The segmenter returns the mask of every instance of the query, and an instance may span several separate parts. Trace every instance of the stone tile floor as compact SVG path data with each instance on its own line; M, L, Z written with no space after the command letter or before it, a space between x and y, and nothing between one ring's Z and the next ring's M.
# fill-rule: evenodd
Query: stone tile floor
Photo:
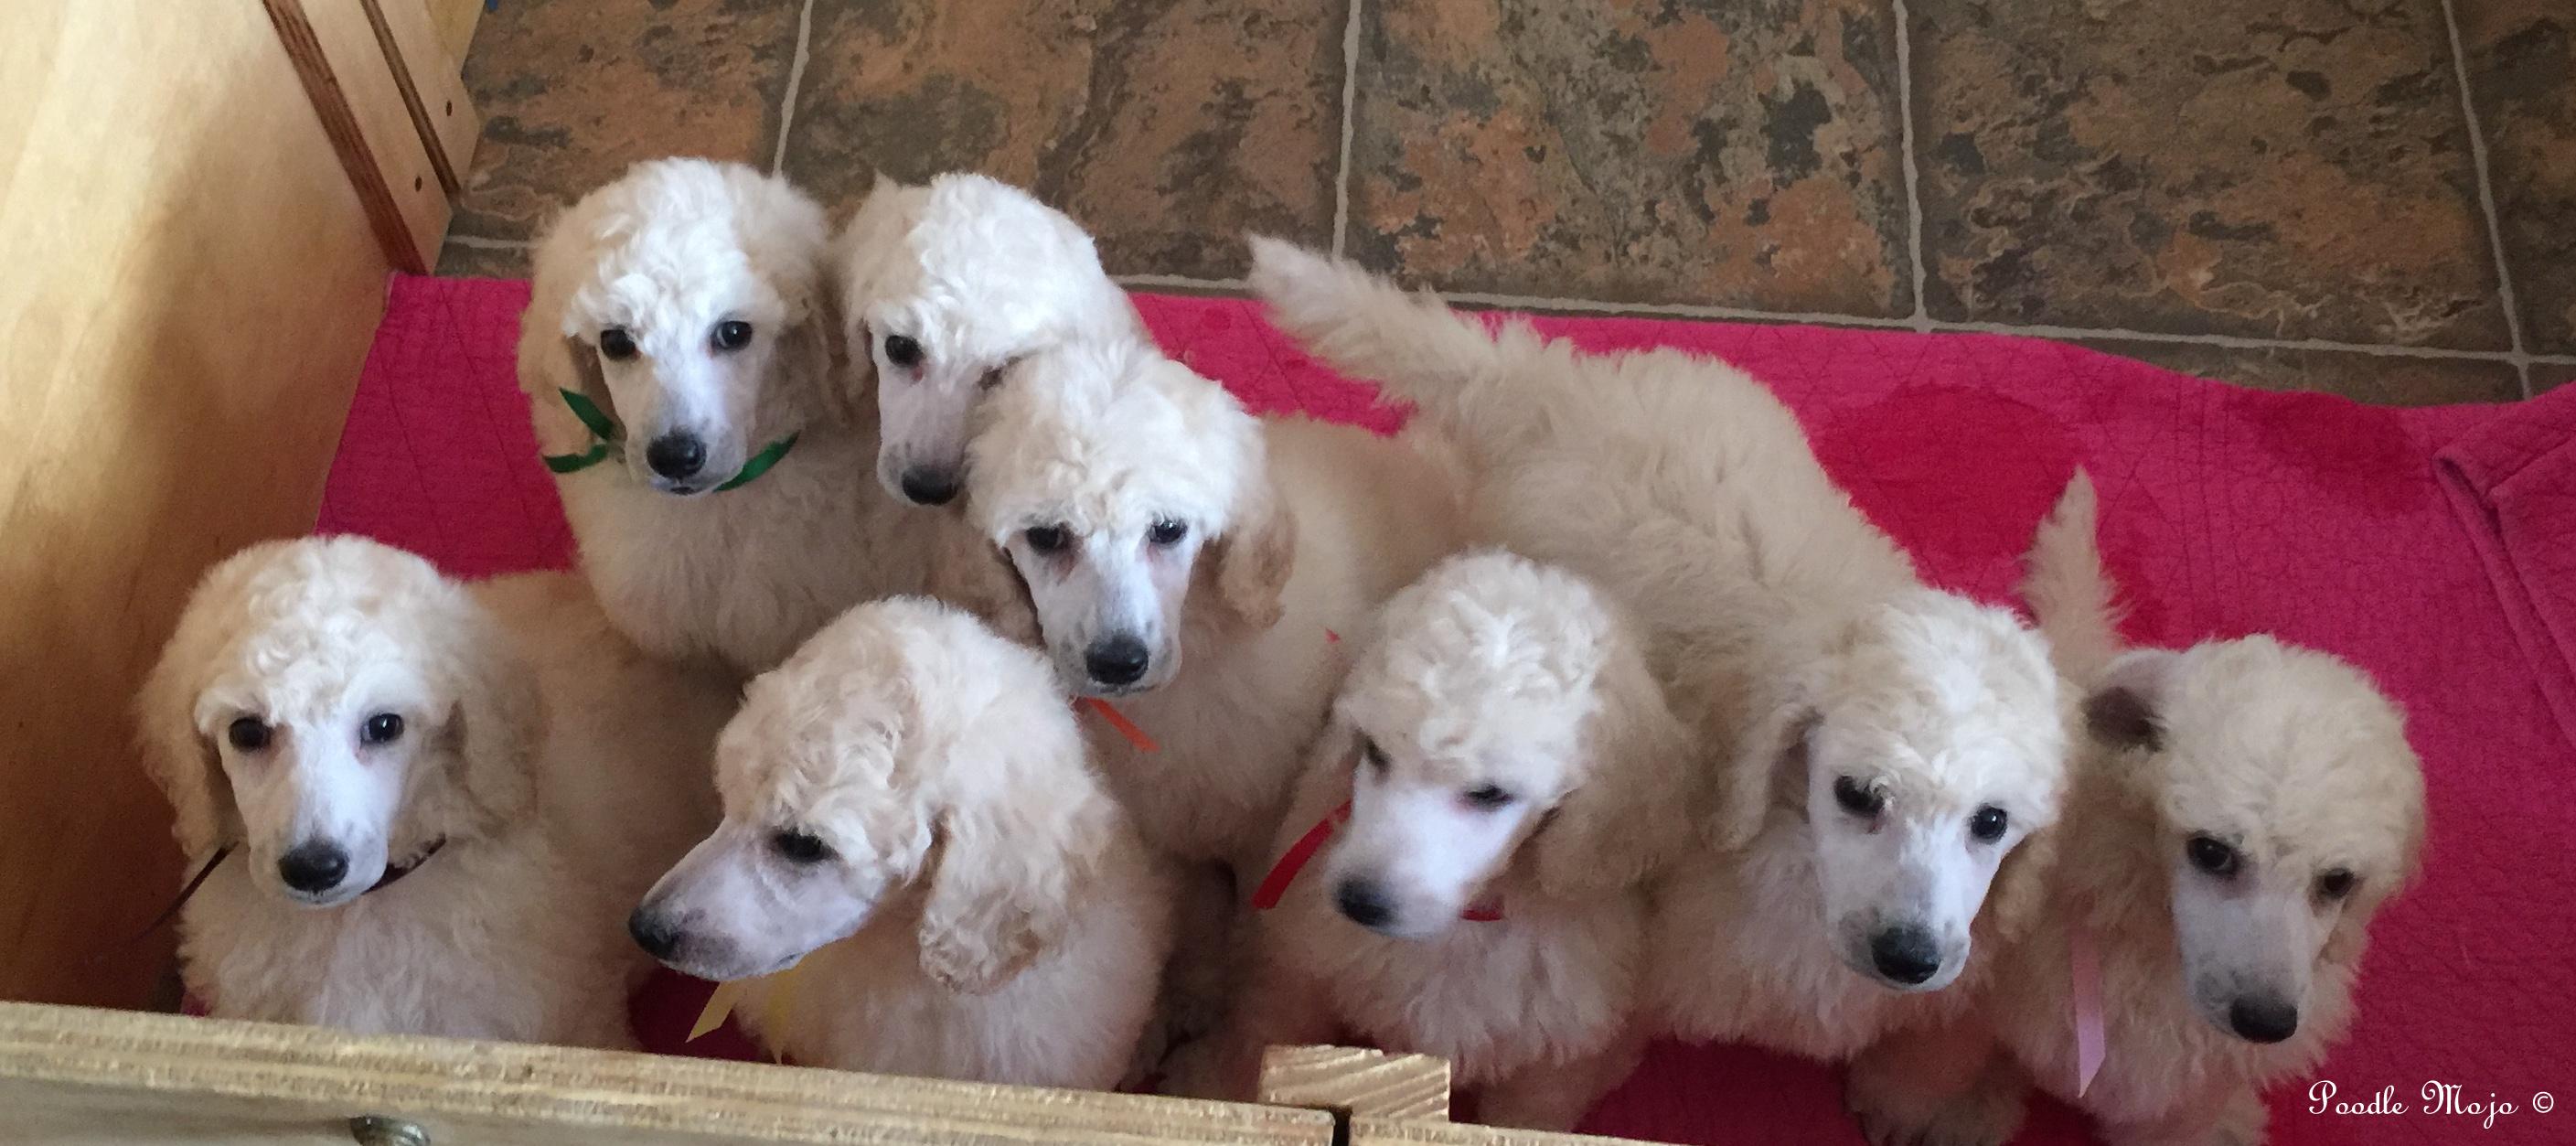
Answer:
M905 181L964 167L1027 184L1095 230L1112 272L1139 288L1238 288L1247 228L1328 246L1467 302L1549 310L2025 333L2080 342L2207 377L2401 404L2512 399L2576 378L2576 7L2560 0L1403 0L501 0L480 27L464 70L488 124L441 271L522 275L528 238L550 212L640 157L698 153L782 170L844 210L882 173Z

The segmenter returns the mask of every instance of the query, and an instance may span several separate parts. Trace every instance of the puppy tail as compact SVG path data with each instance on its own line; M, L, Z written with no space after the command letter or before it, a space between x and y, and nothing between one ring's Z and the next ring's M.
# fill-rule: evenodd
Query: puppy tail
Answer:
M1249 286L1270 308L1272 320L1317 356L1346 374L1376 382L1389 397L1412 403L1434 427L1474 455L1511 437L1517 426L1488 424L1518 403L1494 403L1493 391L1511 377L1505 363L1538 342L1524 327L1496 332L1475 317L1459 313L1428 293L1412 294L1346 260L1332 258L1274 238L1253 235ZM1529 341L1530 347L1500 345L1498 341Z
M2078 467L2049 514L2040 522L2027 558L2022 594L2049 643L2059 671L2078 681L2093 680L2119 652L2117 626L2120 616L2113 586L2104 569L2098 542L2098 497L2088 474Z

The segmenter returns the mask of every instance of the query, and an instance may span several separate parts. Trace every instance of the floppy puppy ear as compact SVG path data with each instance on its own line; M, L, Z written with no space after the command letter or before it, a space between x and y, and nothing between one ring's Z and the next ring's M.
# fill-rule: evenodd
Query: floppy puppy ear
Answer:
M931 595L968 611L1005 638L1028 645L1040 645L1043 639L1033 601L1026 586L1006 552L986 540L956 514L941 514L933 527L929 558Z
M461 626L453 639L470 642L470 649L450 667L456 690L447 730L462 760L459 775L464 798L486 822L499 822L523 812L534 798L532 761L543 733L544 707L536 673L509 645L510 638L492 624L477 623Z
M943 987L965 994L990 994L1061 940L1071 925L1075 897L1101 866L1116 832L1114 811L1103 795L1066 804L1061 792L997 791L946 810L939 819L940 854L918 932L921 968ZM949 767L973 769L973 764L951 760Z
M1298 530L1294 516L1265 477L1254 499L1226 535L1211 542L1216 594L1225 612L1247 630L1263 631L1278 623L1284 613L1283 594L1293 569Z
M2164 737L2161 714L2173 676L2179 670L2180 653L2158 649L2135 649L2122 654L2111 662L2082 706L2087 732L2099 741L2118 748L2153 752L2162 749Z
M1736 851L1749 846L1762 831L1775 800L1802 798L1809 760L1809 741L1822 716L1801 691L1771 707L1742 737L1736 750L1717 762L1718 779L1707 837L1722 851Z
M1533 840L1539 884L1553 896L1573 898L1615 893L1648 879L1679 858L1691 842L1694 772L1689 734L1666 706L1659 687L1641 664L1617 667L1603 674L1604 703L1585 732L1588 772L1557 806Z
M200 686L195 670L210 654L190 639L183 625L139 690L136 711L140 746L146 772L163 791L174 809L173 834L191 862L244 833L214 741L196 728L194 711Z
M820 288L801 316L793 318L781 335L779 369L790 372L795 389L813 394L822 417L833 424L848 426L870 425L874 423L873 361L863 356L852 360L842 339L840 312L832 289Z
M1988 898L1997 938L2009 943L2023 937L2045 912L2052 870L2057 856L2060 826L2052 825L2021 841L2003 860Z

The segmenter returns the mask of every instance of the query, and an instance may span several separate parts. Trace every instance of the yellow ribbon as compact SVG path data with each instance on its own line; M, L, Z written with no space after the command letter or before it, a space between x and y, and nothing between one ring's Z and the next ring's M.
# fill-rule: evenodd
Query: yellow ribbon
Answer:
M802 961L787 969L765 978L772 986L762 1014L764 1028L769 1035L774 1060L783 1062L783 1052L777 1049L782 1042L786 1021L791 1014L798 981L806 967ZM685 1041L692 1042L720 1027L730 1015L749 984L758 980L746 979L719 983L707 1001Z

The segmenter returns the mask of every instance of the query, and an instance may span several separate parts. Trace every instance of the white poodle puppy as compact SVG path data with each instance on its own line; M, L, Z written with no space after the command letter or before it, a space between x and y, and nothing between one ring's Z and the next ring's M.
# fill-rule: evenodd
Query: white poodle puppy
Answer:
M862 604L828 626L781 666L756 680L715 750L724 822L654 886L630 923L636 942L676 969L718 981L768 975L803 964L794 989L805 1002L774 1008L781 980L754 980L739 1011L758 1040L805 1065L1035 1085L1106 1088L1121 1080L1151 1014L1170 930L1170 884L1120 809L1090 771L1074 716L1047 663L950 607L915 597Z
M1320 728L1347 663L1343 638L1363 639L1374 608L1458 544L1454 477L1407 441L1297 418L1255 419L1225 390L1138 340L1078 343L1025 358L986 402L973 445L967 516L977 536L970 550L951 550L940 579L1006 630L1038 639L1073 692L1112 699L1156 745L1151 751L1095 720L1089 723L1100 765L1151 841L1180 858L1249 866L1262 862L1303 747Z
M200 585L138 701L148 764L176 808L178 840L196 862L220 856L181 916L183 977L217 1016L316 1024L370 1033L425 1034L609 1047L628 1046L627 989L650 964L626 943L621 924L656 872L680 855L715 817L703 761L732 701L729 681L669 668L618 638L577 578L549 573L466 586L443 578L423 559L364 540L338 537L256 545L216 567Z
M1679 872L1662 894L1650 942L1649 995L1664 1027L1691 1038L1745 1039L1824 1058L1848 1056L1892 1028L1961 1004L1965 993L1943 991L1963 974L1978 934L2015 924L2038 893L2036 848L2019 846L2057 818L2071 708L2039 637L2008 612L1920 586L1905 554L1858 512L1817 463L1794 416L1761 384L1725 364L1666 350L1591 357L1516 324L1494 329L1337 262L1273 240L1256 240L1252 283L1283 327L1347 371L1379 381L1455 439L1474 477L1474 516L1483 535L1585 574L1640 617L1656 672L1716 773L1708 855Z
M981 393L999 381L1003 367L1033 351L1083 337L1143 337L1143 325L1127 295L1104 272L1092 240L1075 222L1017 187L980 175L952 172L921 186L900 186L882 178L843 231L836 255L849 359L874 362L882 438L876 463L876 476L888 493L922 505L946 504L963 489L972 409Z
M867 481L877 446L874 414L836 374L833 312L823 276L829 238L822 209L787 183L737 164L670 158L642 163L576 203L549 227L536 248L532 301L523 319L517 363L537 432L580 548L582 566L613 619L640 644L666 658L713 654L747 675L770 667L833 616L863 598L922 588L921 547L898 503Z
M2424 786L2398 710L2358 671L2338 659L2261 636L2209 641L2182 651L2118 649L2111 592L2097 553L2094 492L2079 473L2035 544L2027 596L2074 678L2089 682L2088 731L2040 923L2006 951L1975 1015L1945 1028L1906 1033L1855 1063L1851 1101L1876 1142L2001 1143L2014 1132L2029 1082L2093 1114L2113 1144L2255 1144L2265 1139L2262 1086L2313 1067L2348 1024L2367 925L2379 907L2414 875L2424 827ZM2083 1079L2076 1033L2090 1014L2103 1039L2097 1077ZM2095 967L2097 988L2079 1000L2073 982ZM1992 1055L1997 1039L2012 1061Z
M1346 1028L1388 1048L1445 1057L1485 1122L1566 1130L1634 1064L1632 1030L1646 913L1646 881L1688 847L1692 746L1647 668L1642 648L1616 608L1577 576L1492 550L1447 560L1385 605L1374 644L1360 653L1291 805L1264 891L1279 896L1260 921L1254 984L1238 1012L1234 1049L1237 1086L1247 1085L1263 1046L1327 1041ZM1347 815L1319 854L1309 842Z

